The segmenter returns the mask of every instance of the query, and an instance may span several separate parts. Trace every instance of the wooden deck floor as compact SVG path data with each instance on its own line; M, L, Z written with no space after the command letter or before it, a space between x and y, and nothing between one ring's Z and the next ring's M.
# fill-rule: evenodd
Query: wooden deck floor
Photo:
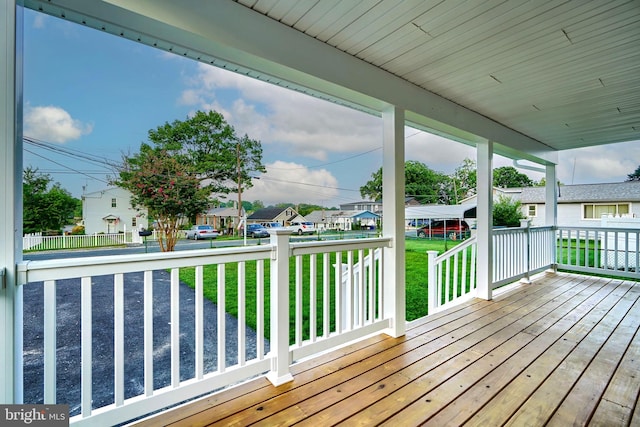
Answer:
M540 425L563 426L579 425L610 426L640 425L640 407L638 400L640 385L640 283L560 273L537 276L532 285L524 285L488 301L476 300L408 325L406 336L395 339L381 335L295 366L293 382L277 387L260 378L143 421L140 425L194 426L301 425L317 427L330 425L453 426Z

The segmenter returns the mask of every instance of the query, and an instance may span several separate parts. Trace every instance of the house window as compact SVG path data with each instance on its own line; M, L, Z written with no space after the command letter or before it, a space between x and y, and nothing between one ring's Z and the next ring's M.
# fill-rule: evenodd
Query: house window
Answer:
M116 198L112 198L111 201L111 206L112 208L116 208L117 206L117 200Z
M536 217L537 215L537 205L528 205L527 211L528 213L528 217Z
M630 213L630 203L619 203L617 204L583 204L583 219L600 219L604 215L616 215L621 216Z
M136 217L132 217L132 227L136 227L137 225L137 219Z

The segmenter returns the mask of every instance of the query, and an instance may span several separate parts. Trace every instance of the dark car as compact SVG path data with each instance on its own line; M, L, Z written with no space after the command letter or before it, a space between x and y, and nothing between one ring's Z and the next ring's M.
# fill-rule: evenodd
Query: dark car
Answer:
M470 237L471 234L469 225L465 221L461 221L456 219L451 219L449 220L431 220L429 224L417 229L416 233L418 238L436 238L440 239L445 238L452 240L462 240Z
M256 238L269 237L270 235L267 229L263 225L259 224L247 224L246 234L252 238Z

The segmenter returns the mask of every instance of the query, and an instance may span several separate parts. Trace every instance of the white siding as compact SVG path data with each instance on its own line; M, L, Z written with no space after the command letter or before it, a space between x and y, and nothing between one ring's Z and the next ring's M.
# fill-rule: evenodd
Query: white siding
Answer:
M582 209L583 203L562 203L558 205L558 226L565 226L588 227L600 227L601 219L583 219ZM537 216L532 218L531 226L545 226L545 213L544 204L537 204ZM631 216L640 217L640 202L631 203ZM529 204L523 204L522 209L523 213L527 215ZM622 202L611 202L614 203L624 203Z
M148 228L148 217L145 210L139 211L132 208L130 200L131 196L129 192L120 188L109 188L104 190L83 195L83 218L86 234L101 233L117 233L132 229L135 217L136 229L141 227ZM110 216L118 219L110 222L104 218ZM116 202L116 207L112 207L112 202L114 198Z

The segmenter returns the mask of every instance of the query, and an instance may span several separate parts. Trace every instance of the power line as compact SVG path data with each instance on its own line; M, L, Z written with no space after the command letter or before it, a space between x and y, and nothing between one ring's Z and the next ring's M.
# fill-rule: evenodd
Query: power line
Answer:
M24 149L24 151L29 152L29 153L46 160L65 168L69 169L69 170L81 175L83 175L89 178L98 180L107 184L111 184L109 182L101 179L95 178L89 175L78 170L76 170L65 165L40 155L34 152Z
M268 169L285 170L299 170L316 168L330 165L338 163L362 156L382 149L382 147L378 147L371 150L364 152L348 157L331 162L326 163L317 165L303 167L297 168L285 168L271 167Z
M81 151L61 147L55 144L29 137L22 138L27 144L77 160L87 161L102 166L112 168L117 168L119 164L109 159L92 155ZM102 175L106 174L105 172L93 171L86 171L75 169L29 150L25 148L24 151L62 167L65 170L56 170L51 173L64 174L78 174L110 185L108 181L90 176L93 175ZM309 187L315 187L330 190L346 191L359 193L360 190L300 182L294 182L268 177L263 174L260 178L263 180L278 182ZM304 168L272 168L277 169L293 170L298 169L308 169L341 162L368 154L381 149L382 147L377 148L339 160L321 165L312 166ZM315 193L322 195L322 193Z
M307 183L299 182L294 182L286 180L276 179L278 178L272 178L261 175L259 179L263 180L281 182L289 184L301 185L306 186L317 187L329 189L333 189L342 191L359 192L359 190L350 189L337 187L332 187L324 185Z
M68 148L61 147L58 145L48 142L29 137L23 137L23 141L30 145L47 150L51 152L72 158L85 160L98 165L113 168L119 166L119 163L107 158L95 156L91 154L83 152L79 150L75 150Z

